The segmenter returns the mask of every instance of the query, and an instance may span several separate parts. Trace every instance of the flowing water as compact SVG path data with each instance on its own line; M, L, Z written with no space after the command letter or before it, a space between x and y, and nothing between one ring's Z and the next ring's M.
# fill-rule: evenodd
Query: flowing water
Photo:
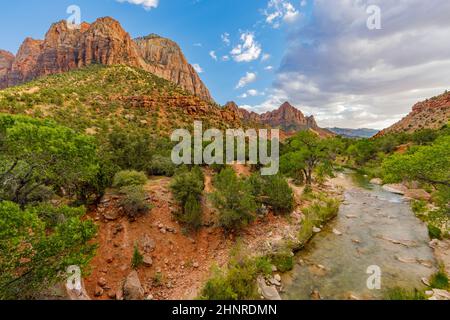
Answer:
M428 244L430 240L425 224L415 217L408 202L401 196L384 191L381 187L370 184L364 177L352 172L348 172L340 178L351 180L352 187L345 192L345 200L340 209L338 217L313 239L307 247L296 256L296 266L292 272L284 276L285 291L282 299L304 300L311 299L311 292L319 292L322 299L347 299L352 295L362 299L381 299L386 289L397 287L412 288L422 288L421 279L430 277L436 270L436 261ZM370 266L377 266L381 272L381 290L372 290L368 288L367 281L370 276L367 272Z

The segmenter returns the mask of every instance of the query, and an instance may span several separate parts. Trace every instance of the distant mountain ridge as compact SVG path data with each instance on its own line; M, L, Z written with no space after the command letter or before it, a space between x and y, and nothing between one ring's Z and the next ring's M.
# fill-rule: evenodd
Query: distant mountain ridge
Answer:
M445 93L418 103L414 105L411 113L392 126L379 132L375 137L380 137L392 133L403 133L401 132L411 133L423 129L440 129L450 121L450 92L446 91Z
M327 129L336 134L344 137L355 138L371 138L376 135L379 131L379 130L370 129L366 128L355 129L343 128L339 128L335 127L333 128L327 128Z
M111 65L122 64L141 68L178 85L203 99L208 101L212 100L210 93L194 69L187 61L178 45L173 41L154 35L140 38L133 40L117 21L109 17L98 18L93 24L82 23L79 29L70 29L65 21L61 21L52 25L46 35L44 40L25 39L16 56L11 53L0 50L0 89L13 86L27 82L42 76L66 72L93 64Z
M326 137L335 135L330 131L319 127L313 115L308 117L307 117L298 109L293 106L288 102L283 103L279 108L273 111L262 114L258 114L241 108L234 102L228 102L224 107L232 110L239 115L244 122L251 123L255 123L274 128L279 128L289 135L301 131L312 130L322 136Z

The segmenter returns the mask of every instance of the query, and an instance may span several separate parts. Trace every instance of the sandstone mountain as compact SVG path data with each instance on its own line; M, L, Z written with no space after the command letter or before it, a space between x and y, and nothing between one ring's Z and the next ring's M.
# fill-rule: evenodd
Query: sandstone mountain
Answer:
M450 92L445 92L444 94L428 99L413 106L413 111L400 121L376 135L378 137L391 133L399 133L403 132L410 133L423 129L441 129L450 119Z
M268 112L260 115L254 112L250 112L242 108L240 108L233 102L228 102L225 107L236 112L241 117L242 121L249 123L257 123L261 125L280 129L289 135L300 131L311 130L322 136L333 136L333 133L325 129L320 128L313 116L306 117L301 111L294 107L288 102L283 103L278 109L271 112Z
M93 64L111 65L122 64L140 68L172 82L205 100L212 100L209 92L194 69L187 61L180 49L174 42L153 35L133 40L117 21L108 17L97 19L93 24L82 23L79 29L70 29L65 21L61 21L52 25L46 35L44 40L36 40L28 38L24 41L15 57L4 51L0 51L0 89L21 84L42 76L61 73Z

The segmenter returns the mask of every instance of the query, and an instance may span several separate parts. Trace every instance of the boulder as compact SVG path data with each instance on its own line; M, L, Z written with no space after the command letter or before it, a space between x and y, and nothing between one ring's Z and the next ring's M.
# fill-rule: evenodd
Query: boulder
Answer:
M273 301L277 301L282 300L275 286L268 286L266 283L265 279L262 277L258 277L257 281L258 285L258 286L263 297L267 300Z
M153 264L153 260L151 256L147 254L145 256L144 254L143 260L143 264L147 267L151 267Z
M416 200L430 201L431 200L431 196L429 193L422 189L410 189L406 191L404 195L407 199L408 198Z
M134 271L129 274L125 280L123 287L123 294L124 300L143 300L144 298L144 290L142 286L137 272L135 271Z
M445 290L437 289L433 289L433 296L428 300L450 300L450 292L449 292Z
M374 179L370 180L370 183L373 184L378 185L382 185L383 183L382 179L378 178L372 178Z
M409 189L405 186L401 184L387 184L383 186L383 189L386 191L396 194L404 195L408 190Z

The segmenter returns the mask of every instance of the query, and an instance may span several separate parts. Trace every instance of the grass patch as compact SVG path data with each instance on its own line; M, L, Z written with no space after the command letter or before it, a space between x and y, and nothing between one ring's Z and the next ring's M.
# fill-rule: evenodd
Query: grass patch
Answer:
M393 288L388 290L385 295L385 300L403 301L408 300L426 300L427 298L424 292L415 289L411 289L413 290L396 287L398 288Z
M437 289L441 289L446 290L450 288L449 285L449 280L448 276L445 271L443 267L441 267L439 271L430 278L430 283L431 287Z

